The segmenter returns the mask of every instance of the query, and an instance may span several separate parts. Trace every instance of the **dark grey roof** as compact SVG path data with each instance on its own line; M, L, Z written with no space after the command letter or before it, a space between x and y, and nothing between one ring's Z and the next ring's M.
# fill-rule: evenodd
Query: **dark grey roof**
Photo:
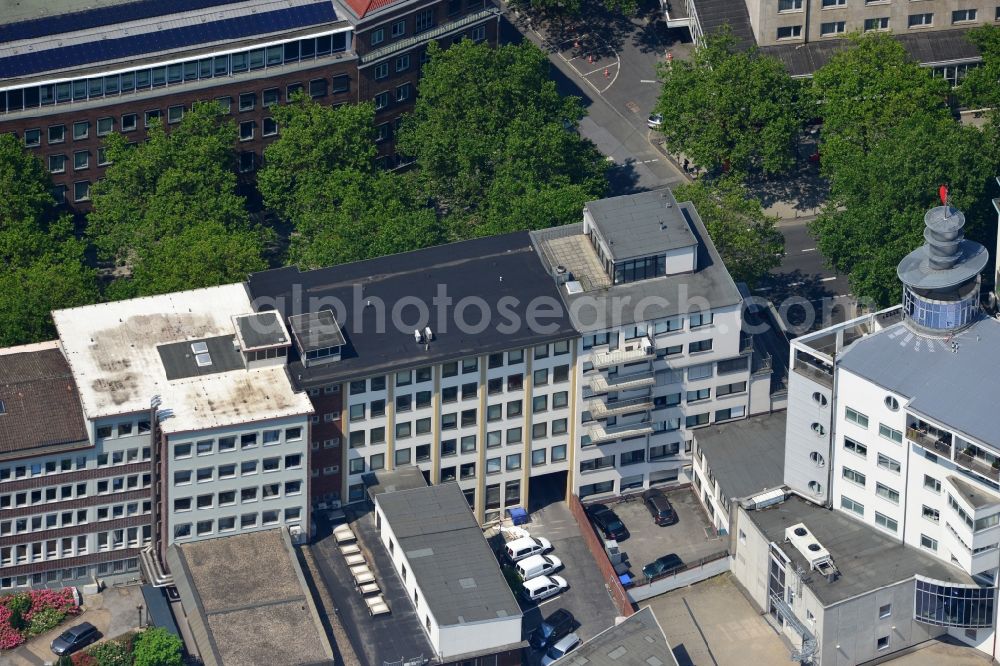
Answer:
M366 482L368 495L372 497L381 494L426 487L427 483L423 474L419 467L412 465L404 465L391 471L385 469L362 475L362 479Z
M22 352L0 354L0 453L30 452L35 455L43 447L56 447L60 450L89 445L84 415L72 373L60 349L54 346Z
M677 662L664 634L651 609L647 606L638 611L620 623L603 631L581 645L562 660L566 666L677 666Z
M920 336L903 323L898 323L879 332L862 338L841 352L839 367L909 399L908 407L942 424L988 444L1000 446L995 420L997 398L1000 392L1000 334L1000 321L985 317L957 334L948 341Z
M756 44L748 10L745 3L741 0L694 0L695 14L704 35L711 35L722 29L725 24L729 26L731 33L736 40L736 47L741 50L748 48Z
M669 188L587 202L585 206L604 239L608 244L615 261L650 255L681 248L693 246L697 243Z
M724 494L729 499L740 500L783 486L786 413L782 411L721 425L714 425L699 429L695 433L695 438Z
M955 61L970 62L979 60L981 56L977 48L965 38L969 29L922 31L918 34L892 35L900 42L915 61L927 65L945 63ZM808 76L824 65L836 53L848 47L850 43L846 40L837 39L795 44L787 44L761 47L762 53L776 58L781 61L792 76Z
M345 339L333 311L328 309L322 309L317 312L312 312L288 317L289 325L301 352L305 352L334 347L342 347L345 343Z
M802 522L822 547L829 551L834 564L841 575L832 583L817 572L813 572L808 586L825 607L882 587L907 580L916 575L953 583L970 584L975 583L965 572L911 546L905 545L877 531L874 527L852 518L843 512L830 510L794 496L784 502L765 509L746 512L753 523L799 567L808 572L810 568L808 563L793 545L785 543L785 529Z
M196 340L164 344L157 346L167 379L171 380L215 374L245 368L242 355L234 347L235 335L225 335ZM197 349L204 349L210 359L210 364L199 366L197 357L203 355L194 348L200 343L204 344Z
M696 271L612 286L574 294L560 292L568 305L574 327L581 332L598 331L642 321L647 321L674 316L687 312L691 304L706 301L715 309L742 303L742 297L710 238L704 225L693 205L689 201L678 205L698 242ZM582 223L532 232L538 244L544 244L549 238L569 234L582 234ZM555 266L547 265L550 275L555 275ZM582 300L579 306L573 305Z
M295 266L252 274L247 282L252 299L266 309L278 308L285 317L310 312L309 308L334 307L346 342L340 360L304 368L300 360L290 356L289 369L293 382L300 387L309 387L511 349L571 338L576 334L555 287L532 248L528 231L450 244L333 267L302 272ZM491 309L491 317L484 330L458 330L456 309L463 299L479 299ZM429 323L435 338L427 347L416 343L413 333L420 303L430 315ZM463 309L462 318L471 325L480 324L479 309L474 306ZM401 331L391 324L393 308L399 306L402 323ZM450 303L435 301L440 287ZM365 307L369 298L373 307Z
M290 340L276 312L261 312L250 314L236 318L237 332L242 344L243 351L263 348L290 345Z
M424 594L425 600L440 625L445 626L521 615L520 609L500 570L498 562L470 508L464 494L456 482L380 494L375 499L406 557L411 571Z

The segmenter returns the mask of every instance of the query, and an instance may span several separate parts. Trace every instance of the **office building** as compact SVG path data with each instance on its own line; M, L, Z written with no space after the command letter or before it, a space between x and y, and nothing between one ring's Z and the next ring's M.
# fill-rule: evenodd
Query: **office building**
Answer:
M189 0L179 3L111 0L42 2L35 0L6 7L0 22L0 132L14 132L44 162L53 178L56 196L80 211L88 208L90 186L101 178L108 163L101 145L106 135L119 131L132 142L144 141L149 123L158 120L168 127L178 122L196 100L217 100L238 126L238 171L248 177L260 166L264 147L280 132L269 110L300 90L322 104L374 103L380 159L384 167L396 166L392 135L402 113L411 109L427 42L433 39L448 44L463 37L496 43L498 12L483 0L343 0Z
M978 66L982 62L978 49L967 39L968 29L982 25L992 25L1000 16L1000 7L977 0L924 0L916 4L910 0L745 0L738 2L723 0L685 0L686 24L697 43L727 25L740 47L758 46L762 53L778 58L793 76L808 76L825 64L834 53L846 47L843 38L852 33L885 32L895 36L914 59L954 86L963 78L970 67Z

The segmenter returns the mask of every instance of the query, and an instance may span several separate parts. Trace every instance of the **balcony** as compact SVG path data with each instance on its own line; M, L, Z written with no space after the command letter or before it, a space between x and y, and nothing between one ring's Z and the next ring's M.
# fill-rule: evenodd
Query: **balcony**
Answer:
M652 409L653 405L653 401L651 396L607 402L601 399L591 400L586 403L586 408L596 420L624 414Z
M596 369L606 368L639 361L650 360L655 357L655 348L648 337L644 337L638 340L627 343L621 348L613 351L594 353L593 364Z
M635 423L608 427L602 424L597 424L589 428L587 432L591 444L598 444L610 442L620 439L646 435L651 434L654 430L652 424L648 423Z
M1000 481L1000 468L993 466L996 464L982 458L963 452L955 452L954 461L959 465L971 471L986 477L994 481Z
M949 439L944 436L933 435L924 430L911 427L906 428L906 438L917 444L923 448L936 454L951 458L951 453L952 447Z
M816 367L797 358L794 363L793 371L823 385L828 388L833 389L833 378L831 373Z
M624 391L654 386L656 382L652 369L646 371L608 378L599 373L589 379L589 388L596 394L602 394L611 391Z

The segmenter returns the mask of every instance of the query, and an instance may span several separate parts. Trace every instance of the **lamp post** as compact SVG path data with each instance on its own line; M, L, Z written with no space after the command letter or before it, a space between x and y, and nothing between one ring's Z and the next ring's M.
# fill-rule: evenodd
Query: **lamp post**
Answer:
M136 607L138 614L139 623L138 626L140 629L143 627L142 616L143 605L139 603Z

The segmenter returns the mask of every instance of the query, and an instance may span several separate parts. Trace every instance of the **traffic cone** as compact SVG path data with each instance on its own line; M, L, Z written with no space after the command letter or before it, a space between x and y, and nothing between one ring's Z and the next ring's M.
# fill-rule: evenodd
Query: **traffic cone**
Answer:
M604 70L604 74L605 78L609 78L609 71L608 67L605 67Z
M592 55L588 55L588 62L589 64L593 64L593 57Z

